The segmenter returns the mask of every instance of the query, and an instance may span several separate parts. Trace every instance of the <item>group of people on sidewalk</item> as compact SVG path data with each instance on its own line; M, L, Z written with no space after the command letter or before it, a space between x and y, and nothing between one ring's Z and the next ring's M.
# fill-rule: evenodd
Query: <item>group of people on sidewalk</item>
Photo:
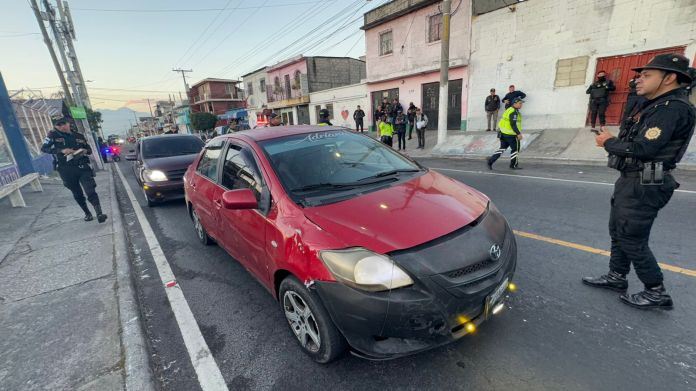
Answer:
M382 104L377 106L374 115L376 122L376 127L379 131L380 139L386 145L393 147L393 138L395 133L397 137L398 150L406 150L406 134L408 134L408 140L412 139L413 130L415 129L417 134L418 144L417 149L425 149L425 133L428 123L428 117L421 109L415 106L411 101L405 114L402 106L396 97L390 104L387 98L384 98Z

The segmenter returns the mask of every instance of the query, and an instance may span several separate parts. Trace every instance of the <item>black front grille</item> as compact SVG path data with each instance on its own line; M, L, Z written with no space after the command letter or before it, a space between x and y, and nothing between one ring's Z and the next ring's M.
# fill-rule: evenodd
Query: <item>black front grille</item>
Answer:
M448 278L452 279L456 279L460 278L465 275L473 273L483 269L489 268L497 262L491 259L487 259L482 261L468 266L457 270L455 270L445 274Z
M165 173L167 177L168 180L181 180L183 177L186 171L186 169L181 169L177 170L174 170L168 171Z

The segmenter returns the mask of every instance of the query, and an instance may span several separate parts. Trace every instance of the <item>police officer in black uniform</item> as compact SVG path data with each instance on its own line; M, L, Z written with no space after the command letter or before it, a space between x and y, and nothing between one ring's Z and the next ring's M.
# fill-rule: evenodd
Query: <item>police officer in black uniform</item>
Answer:
M638 277L644 285L644 291L629 295L625 293L619 297L623 302L636 308L656 308L671 309L674 303L664 287L662 271L648 245L652 224L660 209L665 206L679 185L671 173L685 152L693 134L696 121L696 110L687 99L685 88L693 79L688 72L688 58L678 54L664 54L654 57L645 67L635 68L641 75L636 84L637 94L647 98L639 112L629 119L630 123L623 126L618 138L603 130L596 136L597 145L604 147L609 154L609 167L619 170L621 175L616 182L612 198L609 225L611 240L611 254L608 274L597 277L585 277L582 282L591 286L626 292L628 285L626 277L632 263Z
M54 155L54 164L61 177L63 183L72 193L74 198L85 214L84 221L92 221L94 218L85 201L85 194L95 210L98 222L102 223L107 220L107 215L102 212L98 195L95 190L96 186L88 155L92 155L92 150L84 136L80 133L72 131L69 122L65 119L60 119L55 122L55 128L49 132L41 148L42 152ZM84 153L73 154L81 149L85 149Z
M319 111L319 118L318 125L321 126L333 126L329 119L330 117L330 113L328 109L324 108Z
M601 127L606 125L606 119L605 115L609 102L609 92L616 89L613 81L606 79L606 71L599 71L597 74L597 78L596 82L590 85L586 91L586 93L590 95L590 121L593 129L595 127L597 116L599 117Z

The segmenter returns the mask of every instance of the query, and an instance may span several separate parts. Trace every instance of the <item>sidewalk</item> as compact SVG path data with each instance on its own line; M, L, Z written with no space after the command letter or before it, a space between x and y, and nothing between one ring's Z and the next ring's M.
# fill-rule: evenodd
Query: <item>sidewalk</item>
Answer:
M146 351L130 278L123 230L110 171L102 171L96 177L97 189L104 211L110 218L104 223L84 222L82 212L59 179L42 180L44 193L23 192L27 208L12 208L7 200L0 200L0 319L0 390L43 390L47 389L94 390L152 390Z

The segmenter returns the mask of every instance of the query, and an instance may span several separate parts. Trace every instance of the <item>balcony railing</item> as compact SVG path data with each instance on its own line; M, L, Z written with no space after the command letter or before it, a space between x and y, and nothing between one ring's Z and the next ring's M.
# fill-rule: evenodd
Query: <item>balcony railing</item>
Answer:
M216 100L220 99L224 100L239 99L243 99L239 96L242 94L236 94L225 93L223 94L205 94L194 96L194 104L196 104L207 101L212 100Z

